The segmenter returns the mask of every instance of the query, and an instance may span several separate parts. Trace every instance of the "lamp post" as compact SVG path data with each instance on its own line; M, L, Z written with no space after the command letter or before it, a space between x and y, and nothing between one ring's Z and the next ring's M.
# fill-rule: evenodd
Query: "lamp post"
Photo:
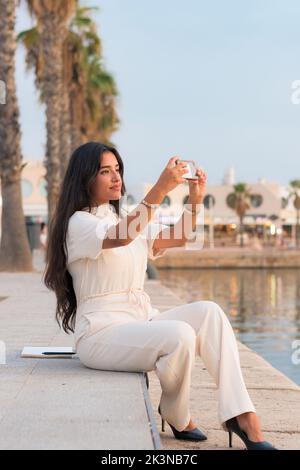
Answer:
M208 199L209 213L209 243L210 249L214 249L214 230L213 215L213 211L212 209L213 205L213 201L211 195Z

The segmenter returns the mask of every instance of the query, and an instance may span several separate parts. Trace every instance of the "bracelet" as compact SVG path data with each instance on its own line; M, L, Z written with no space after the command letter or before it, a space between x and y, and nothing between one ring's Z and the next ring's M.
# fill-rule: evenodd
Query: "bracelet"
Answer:
M192 210L185 205L184 209L189 213L194 215L195 214L199 214L201 210L200 208L197 212L197 210Z
M144 198L141 202L141 203L150 208L155 210L156 209L160 207L160 204L152 204L146 201L145 200Z

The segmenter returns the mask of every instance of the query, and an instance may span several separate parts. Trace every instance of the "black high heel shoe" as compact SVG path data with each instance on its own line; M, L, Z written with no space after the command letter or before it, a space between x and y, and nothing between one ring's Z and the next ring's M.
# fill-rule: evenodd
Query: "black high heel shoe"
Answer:
M232 434L233 432L239 436L246 446L247 450L278 450L270 443L266 441L256 442L249 440L247 434L241 429L237 420L235 416L225 422L229 435L229 447L232 447Z
M169 423L168 423L173 433L175 438L178 439L188 440L199 441L207 440L207 436L201 432L198 428L196 428L192 430L183 431L179 431L175 428ZM165 432L165 420L161 417L162 423L162 432ZM158 409L159 414L161 415L160 405Z

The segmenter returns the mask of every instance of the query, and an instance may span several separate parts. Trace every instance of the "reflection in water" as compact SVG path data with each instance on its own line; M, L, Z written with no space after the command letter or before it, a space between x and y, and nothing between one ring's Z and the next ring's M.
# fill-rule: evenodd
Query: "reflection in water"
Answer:
M295 339L300 340L300 269L200 269L160 269L159 276L162 283L169 287L186 303L201 300L213 300L221 306L228 316L238 339L257 352L274 366L300 385L300 364L293 364L292 359L293 350L292 344Z

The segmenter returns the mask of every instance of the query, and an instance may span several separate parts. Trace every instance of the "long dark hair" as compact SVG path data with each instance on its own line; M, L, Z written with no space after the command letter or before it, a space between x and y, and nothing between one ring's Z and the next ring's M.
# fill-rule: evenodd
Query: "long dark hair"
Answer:
M121 195L123 196L126 191L123 179L124 169L123 162L119 153L115 148L96 142L89 142L82 145L73 152L69 161L62 184L58 200L54 214L49 224L48 244L46 252L46 266L44 274L44 282L47 288L55 292L57 300L56 313L55 317L58 324L67 333L74 332L77 303L71 275L68 271L66 263L67 259L67 254L66 237L69 219L75 212L88 207L91 213L92 203L91 185L96 177L101 165L103 152L108 151L113 153L118 161L122 182ZM119 200L112 200L108 202L113 205L116 212L120 218L120 205Z

